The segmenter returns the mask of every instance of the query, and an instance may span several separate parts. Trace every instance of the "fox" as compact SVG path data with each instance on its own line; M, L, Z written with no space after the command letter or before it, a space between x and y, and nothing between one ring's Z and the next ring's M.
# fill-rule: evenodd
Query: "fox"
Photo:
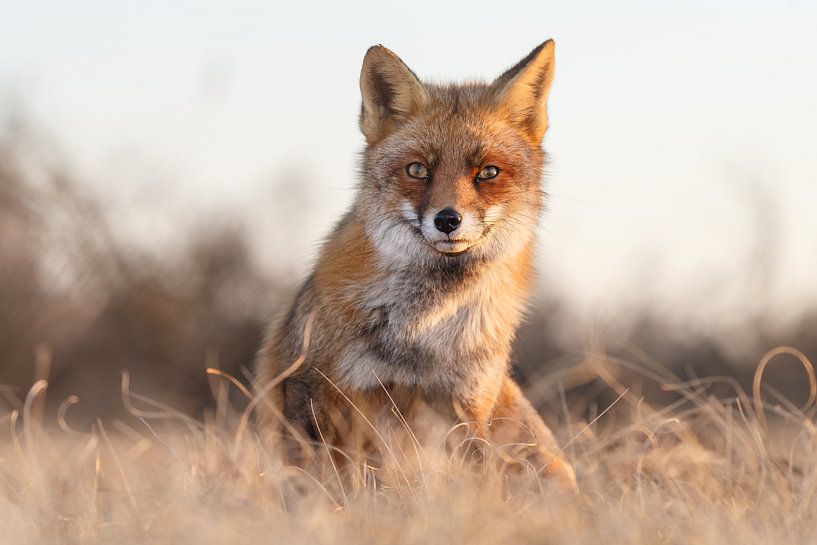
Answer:
M576 488L575 475L551 432L511 374L512 345L532 290L537 230L544 206L543 171L547 159L542 144L548 125L547 101L554 75L555 41L547 40L490 83L439 84L422 81L395 53L378 44L365 53L360 76L361 105L359 126L365 140L357 188L352 204L325 241L312 270L283 314L271 324L256 361L254 388L263 401L258 409L260 427L279 439L288 458L303 462L311 445L348 446L361 432L360 414L370 423L396 407L407 420L428 410L452 423L466 423L477 437L492 445L526 445L523 461L572 490Z

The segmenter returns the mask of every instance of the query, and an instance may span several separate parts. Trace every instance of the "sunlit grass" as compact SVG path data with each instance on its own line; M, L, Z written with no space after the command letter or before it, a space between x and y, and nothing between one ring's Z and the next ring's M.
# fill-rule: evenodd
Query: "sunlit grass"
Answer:
M651 407L626 388L613 408L589 422L572 415L558 431L566 454L576 468L581 490L578 496L566 494L526 470L510 470L501 464L475 462L473 445L466 440L444 448L442 442L400 441L395 430L380 430L385 453L379 461L359 453L337 453L338 464L322 464L305 470L283 465L252 429L242 430L242 411L223 402L203 419L193 419L131 391L125 375L122 396L134 417L131 423L99 420L90 432L78 432L68 425L75 397L61 404L56 423L43 422L40 401L48 391L44 379L34 385L20 408L6 415L7 436L0 459L0 542L5 543L722 543L813 542L817 535L817 461L812 399L802 410L781 400L761 417L761 400L736 389L733 397L716 399L706 391L717 378L665 385L680 392L679 402L664 408ZM224 388L240 388L221 373L212 374ZM495 453L482 451L482 456L495 461ZM812 377L811 363L801 360Z

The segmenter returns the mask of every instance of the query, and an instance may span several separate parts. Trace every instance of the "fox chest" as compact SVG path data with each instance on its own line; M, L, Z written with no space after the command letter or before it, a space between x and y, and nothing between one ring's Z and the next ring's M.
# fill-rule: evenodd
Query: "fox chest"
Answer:
M378 388L381 382L455 393L472 385L480 374L506 367L511 344L521 313L521 305L509 295L493 286L478 282L466 287L452 287L445 289L426 283L407 280L397 277L362 294L360 307L365 317L364 324L349 340L338 361L337 370L345 386L358 389Z

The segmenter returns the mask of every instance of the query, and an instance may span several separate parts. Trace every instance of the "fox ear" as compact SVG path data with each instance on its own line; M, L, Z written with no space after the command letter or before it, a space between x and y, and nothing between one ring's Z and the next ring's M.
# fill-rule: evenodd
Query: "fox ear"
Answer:
M360 127L367 140L371 144L381 139L421 107L427 97L425 88L415 74L391 51L380 45L369 48L364 59L360 77L360 85L362 96L362 107L360 119Z
M537 142L541 141L548 127L547 108L547 100L553 78L555 61L554 56L555 44L553 40L548 40L537 47L523 59L496 79L492 85L500 103L505 109L512 122L518 125L531 135Z

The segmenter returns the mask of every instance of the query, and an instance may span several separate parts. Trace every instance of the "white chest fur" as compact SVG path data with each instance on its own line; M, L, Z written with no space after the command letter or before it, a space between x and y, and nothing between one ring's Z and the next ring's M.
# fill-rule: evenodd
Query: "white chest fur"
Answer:
M374 317L372 331L351 342L338 360L339 377L345 387L357 389L378 388L380 382L422 387L457 390L469 381L472 374L482 372L488 364L504 366L524 307L523 294L513 283L507 267L492 265L462 284L447 287L433 282L426 282L406 271L393 273L367 286L351 287L351 296Z

